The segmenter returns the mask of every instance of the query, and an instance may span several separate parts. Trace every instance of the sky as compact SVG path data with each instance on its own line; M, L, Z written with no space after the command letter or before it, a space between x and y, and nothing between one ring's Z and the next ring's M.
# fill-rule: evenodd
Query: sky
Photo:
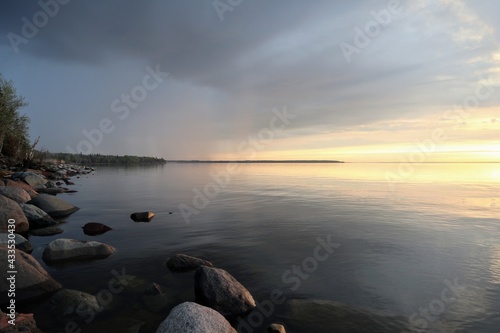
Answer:
M500 11L500 2L486 0L352 1L316 0L222 0L208 1L180 0L165 1L153 0L43 0L39 1L3 1L0 5L0 75L13 82L18 92L30 105L22 110L31 118L30 135L33 140L40 136L40 147L53 152L76 152L121 155L144 155L175 159L247 160L272 159L342 160L349 162L379 162L500 161L500 22L496 16Z

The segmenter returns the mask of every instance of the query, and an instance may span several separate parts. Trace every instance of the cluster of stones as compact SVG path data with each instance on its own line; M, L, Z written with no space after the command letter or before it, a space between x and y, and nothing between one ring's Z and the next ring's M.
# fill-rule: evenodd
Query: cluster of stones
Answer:
M235 333L236 331L226 318L234 318L247 314L256 307L255 300L247 289L229 273L223 269L214 267L211 262L184 254L177 254L168 259L166 265L172 272L180 272L195 271L195 278L194 287L197 302L184 302L174 307L166 318L157 329L156 333L190 332L199 333L217 332L228 333ZM269 332L285 332L284 326L277 324L272 324L269 328Z

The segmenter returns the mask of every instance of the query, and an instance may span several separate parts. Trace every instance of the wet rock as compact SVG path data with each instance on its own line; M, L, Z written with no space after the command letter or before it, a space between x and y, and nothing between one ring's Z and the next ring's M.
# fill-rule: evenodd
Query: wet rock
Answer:
M14 219L15 231L17 233L24 233L29 230L29 225L28 221L25 216L18 203L4 196L0 195L0 232L4 232L8 231L9 227L9 220Z
M248 290L231 275L223 269L201 266L196 270L195 277L195 292L197 299L202 304L211 307L225 316L235 316L247 313L251 309L255 308L256 304L252 296Z
M268 328L268 332L271 333L286 333L284 326L279 324L273 323Z
M16 302L21 302L46 296L56 291L61 288L61 285L53 279L41 265L30 255L19 250L15 250L16 260L15 264L17 272L16 277ZM0 279L0 293L5 296L9 287L8 279ZM7 258L8 250L7 246L3 245L0 245L0 258ZM8 299L2 298L2 303Z
M97 235L102 234L113 229L108 226L100 223L93 222L89 222L84 225L83 230L86 235Z
M67 202L50 195L44 194L40 194L27 203L32 204L40 208L46 212L52 217L58 218L59 217L64 217L69 215L79 210L79 208Z
M50 242L45 249L42 257L45 262L50 263L58 261L71 260L76 260L95 259L108 257L115 252L115 248L106 244L94 241L82 241L71 239L66 239L62 238Z
M27 253L31 253L33 250L32 246L27 239L22 236L18 234L14 234L11 236L7 233L0 233L0 244L3 244L8 245L8 243L9 239L13 239L15 243L15 246L17 249Z
M132 213L131 216L130 216L133 221L138 222L149 222L154 218L155 214L151 212L135 212L137 213Z
M31 200L31 196L23 189L18 187L0 186L0 195L2 195L15 201L18 203L25 203L30 200Z
M29 223L30 229L42 228L58 224L58 222L48 215L45 211L38 207L34 205L28 204L18 204L21 208Z
M353 306L338 302L322 300L302 300L294 299L287 302L287 310L286 314L287 320L295 329L293 330L323 333L338 332L342 332L363 333L369 331L375 333L388 333L415 332L409 325L408 318L393 316L384 316L374 311Z
M155 283L150 283L152 284L148 285L142 296L142 300L148 310L155 313L158 313L172 303L172 301L168 295L164 293L164 289L159 285Z
M45 227L47 228L36 229L34 230L30 230L30 234L34 236L51 236L62 233L63 231L64 230L58 227Z
M216 311L207 307L191 302L185 302L174 307L168 316L160 325L155 333L236 333L236 331L222 315Z
M208 261L198 258L183 254L176 254L167 260L166 266L172 271L177 272L183 272L193 270L203 265L206 266L212 267L212 263Z

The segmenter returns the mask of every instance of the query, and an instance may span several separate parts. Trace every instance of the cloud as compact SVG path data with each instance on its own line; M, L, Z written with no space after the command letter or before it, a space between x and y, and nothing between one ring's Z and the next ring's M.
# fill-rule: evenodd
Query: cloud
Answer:
M134 140L169 155L182 151L195 155L219 149L219 142L237 141L267 125L272 108L285 106L298 115L286 134L300 136L321 132L338 131L354 127L368 129L397 118L439 114L473 92L481 75L500 75L498 33L500 25L492 13L497 5L485 0L472 3L446 0L401 1L405 14L395 18L347 63L339 46L341 42L353 43L355 28L362 28L374 18L371 12L386 9L388 1L361 1L356 3L321 0L310 4L301 0L259 1L243 1L221 21L211 1L110 0L106 1L72 1L59 8L59 13L48 22L29 43L20 45L20 54L13 53L7 34L11 32L20 34L24 16L30 20L40 8L38 2L11 1L4 4L0 16L0 49L11 64L30 69L43 66L43 70L23 74L24 83L30 75L36 82L45 82L48 75L54 80L67 80L67 70L84 79L73 81L66 94L91 93L94 99L76 106L74 99L62 102L57 92L33 87L36 100L53 99L45 105L48 110L55 101L66 104L52 108L71 110L79 120L88 119L86 124L70 125L64 133L81 133L79 126L92 126L109 111L109 105L121 92L137 84L145 65L159 65L172 76L136 113L149 116L134 118L108 139L102 149L114 150L121 145L140 147L122 139L131 127L151 130L165 145L152 145L151 136L136 135ZM484 106L498 105L499 97L492 97ZM55 117L54 111L49 111L45 118ZM163 120L161 130L157 129L159 119ZM173 138L182 138L175 147Z

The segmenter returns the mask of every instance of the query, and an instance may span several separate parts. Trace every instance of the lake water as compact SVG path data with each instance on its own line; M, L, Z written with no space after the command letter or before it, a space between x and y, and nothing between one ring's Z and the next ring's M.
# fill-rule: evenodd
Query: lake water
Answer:
M214 182L213 175L220 175L228 169L228 164L188 164L169 163L164 166L140 167L98 167L95 173L75 180L77 193L59 196L82 209L65 219L63 234L51 237L30 237L35 250L33 254L64 287L94 293L106 290L115 270L136 277L124 291L113 296L111 309L78 326L84 332L123 332L127 326L130 332L153 332L174 305L187 300L194 301L193 273L172 274L163 264L171 254L183 253L201 257L228 271L248 288L258 303L270 300L273 289L281 291L286 299L314 299L334 301L369 310L376 314L401 316L423 332L470 332L497 333L500 325L500 164L421 164L408 171L397 164L239 164L238 173L219 179L224 188ZM49 241L61 237L101 241L117 248L117 252L105 260L47 267L41 259L43 248ZM283 322L289 332L330 332L328 320L318 318L315 329L298 318L290 318L285 305L276 305L260 327L253 321L253 332L265 332L270 322ZM143 302L140 295L150 281L164 286L169 297L167 307L155 314ZM47 305L33 305L32 309L42 329L62 327L63 323L55 324L47 313ZM97 236L84 236L81 227L88 222L101 222L113 228L110 232ZM152 211L157 215L150 223L135 223L128 217L134 211ZM324 242L335 243L329 253L323 250L321 260L315 259L315 249ZM179 208L192 208L188 221ZM206 200L195 194L208 192Z

